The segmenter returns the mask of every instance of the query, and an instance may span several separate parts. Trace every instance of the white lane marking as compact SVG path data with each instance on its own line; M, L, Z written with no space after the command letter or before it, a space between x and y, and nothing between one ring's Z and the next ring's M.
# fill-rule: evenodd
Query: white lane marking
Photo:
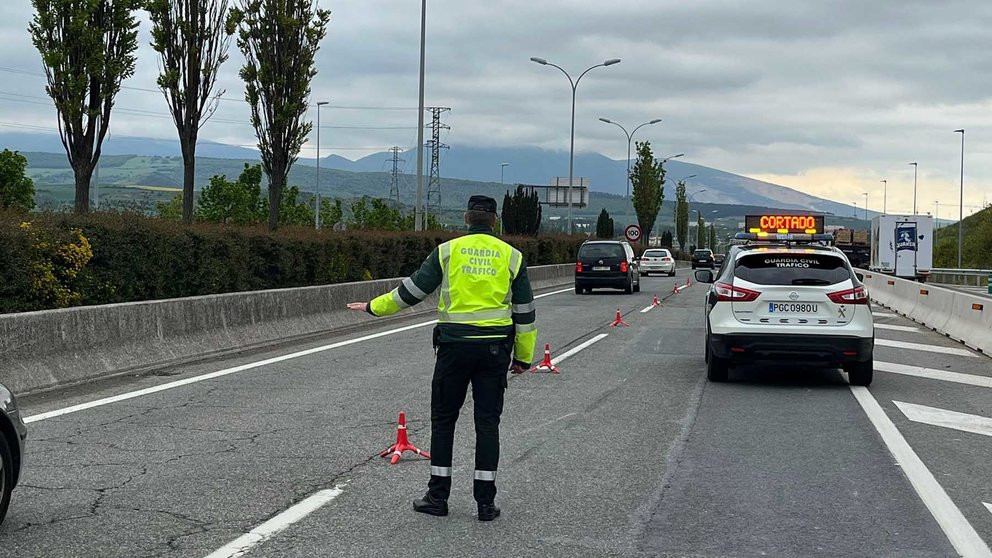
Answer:
M575 288L569 288L567 289L566 289L555 291L534 296L534 299L538 299L557 294L559 294L571 291Z
M433 320L428 322L420 323L331 344L230 368L167 383L139 390L97 400L23 418L25 423L30 423L135 398L167 390L248 370L317 353L399 333L434 324L438 320Z
M353 339L314 348L218 371L171 382L135 391L30 416L23 419L24 423L31 423L139 397L151 394L264 366L354 344L387 336L435 324L437 320L414 324ZM571 291L570 288L534 296L535 299Z
M983 502L983 505L988 509L991 514L992 512L992 504Z
M882 361L874 361L874 369L880 371L937 380L970 385L988 388L992 388L992 377L981 376L970 374L966 374L936 369L891 363Z
M938 353L967 357L978 358L975 354L967 350L957 348L947 347L925 344L913 343L884 339L875 339L875 345L896 348Z
M537 430L542 429L546 427L576 415L579 413L573 412L530 428L527 429L521 432L515 432L513 436L522 436Z
M885 324L874 324L874 328L884 330L904 332L918 332L921 330L916 327Z
M254 547L266 541L330 502L343 492L343 487L339 485L331 489L323 490L315 493L253 529L249 532L210 554L205 558L237 558L245 555Z
M892 401L910 421L988 436L992 436L992 418L946 410L938 408L897 401Z
M873 317L887 318L891 317L895 317L895 315L891 313L879 312L872 312Z
M641 310L640 313L646 313L653 309L655 307L652 303L652 305L650 305Z
M598 335L571 349L560 355L552 360L552 363L556 365L604 338L608 337L608 334L603 333Z
M852 392L871 422L882 438L891 453L953 546L961 556L972 558L992 558L992 552L963 515L908 443L866 387L858 386L849 386Z

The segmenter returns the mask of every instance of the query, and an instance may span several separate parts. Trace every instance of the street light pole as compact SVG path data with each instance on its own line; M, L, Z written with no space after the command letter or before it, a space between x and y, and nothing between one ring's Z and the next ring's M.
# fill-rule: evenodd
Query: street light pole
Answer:
M426 18L427 0L422 0L420 51L418 131L417 140L417 187L415 205L415 231L423 231L423 157L424 139L425 85L425 53L426 31Z
M320 199L320 159L321 155L320 148L320 108L329 103L325 101L320 101L316 103L317 111L316 138L316 186L315 209L315 229L319 230L321 226L320 217L320 210L321 206Z
M698 210L691 210L691 204L693 200L694 196L706 191L706 189L702 189L688 195L687 200L687 210L690 220L692 212L699 214ZM693 177L698 176L694 174L684 177L676 182L677 184L681 183L684 184L686 180ZM698 230L697 231L696 235L698 238ZM688 240L692 241L691 236ZM698 229L698 222L696 228ZM676 224L677 227L677 221Z
M863 194L865 198L865 208L864 206L865 214L865 220L868 221L868 200L869 194L866 192Z
M965 131L964 129L958 129L953 132L961 134L961 153L960 176L960 197L958 231L958 263L957 267L961 270L962 266L963 227L963 181L964 159Z
M883 215L887 215L887 180L883 179L883 180L879 181L883 183Z
M913 215L915 216L917 213L917 183L918 165L915 161L908 164L914 166L914 179L913 202Z
M935 228L939 230L940 227L939 222L939 207L940 203L938 199L934 202L935 204L935 214L934 212L935 220Z
M655 119L636 126L629 134L624 127L618 123L605 118L599 118L599 120L606 123L615 125L623 131L627 139L627 175L626 213L625 217L626 225L630 225L630 209L631 203L630 199L631 191L630 165L631 157L631 144L633 135L643 126L655 124L661 122L661 119Z
M588 68L580 74L578 78L573 80L570 74L561 67L542 58L535 57L531 57L530 60L538 64L551 66L557 68L568 78L572 91L571 123L570 144L569 171L569 180L567 192L568 199L567 204L568 209L567 214L567 218L568 234L572 234L572 188L574 176L574 155L575 109L576 93L577 85L585 74L595 68L613 65L621 62L621 59L609 59L600 64L595 65Z
M505 162L504 162L500 164L501 181L500 182L502 186L504 182L504 168L510 164Z

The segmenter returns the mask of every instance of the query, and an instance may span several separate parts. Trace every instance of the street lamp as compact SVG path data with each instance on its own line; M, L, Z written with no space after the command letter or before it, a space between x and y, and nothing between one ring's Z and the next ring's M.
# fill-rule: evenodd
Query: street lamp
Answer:
M417 149L417 187L414 212L415 232L424 230L423 203L423 163L425 95L425 66L426 20L427 0L422 0L420 46L419 91Z
M500 180L501 186L504 182L504 178L503 180L504 174L504 170L507 165L508 167L510 163L504 162L500 164L501 182Z
M865 212L865 220L868 221L868 198L869 194L866 192L863 194L865 198L865 208L864 206Z
M655 119L637 126L629 134L626 129L618 123L605 118L599 118L600 121L617 126L623 131L628 140L627 159L627 182L626 213L625 219L627 225L631 224L630 217L630 196L631 190L630 167L630 161L631 141L635 132L643 126L655 124L661 122L661 119Z
M887 180L884 179L879 181L883 184L883 215L887 215Z
M963 180L964 158L965 130L963 129L954 130L954 133L961 133L961 154L960 177L960 200L959 211L958 234L958 269L962 268L963 224Z
M319 230L321 226L320 219L320 155L320 108L329 103L325 101L320 101L316 103L317 110L316 139L316 151L317 155L316 162L316 175L315 220L315 229Z
M939 200L935 200L934 205L935 203L935 213L934 211L935 221L936 225L934 226L938 229L940 228L939 221L939 208L940 204Z
M691 210L691 205L694 196L706 191L706 189L702 189L688 195L687 202L687 212L688 210L690 219L691 219L691 213L694 212L699 213L698 210ZM677 183L683 183L690 178L697 176L696 174L692 174L694 175L689 175L677 181ZM696 234L698 238L698 221L697 224L697 232Z
M666 158L661 161L662 165L663 164L669 160L682 157L686 154L682 153L680 153Z
M915 161L908 164L914 166L914 173L913 208L913 215L915 216L917 213L917 177L918 165Z
M577 86L584 75L593 69L599 67L604 67L620 63L621 59L610 59L596 65L590 67L581 73L577 79L573 80L570 74L561 67L542 58L535 57L531 57L530 60L541 65L545 65L554 67L560 70L568 78L572 91L571 125L570 144L569 171L569 180L567 193L568 197L568 204L567 223L569 234L572 234L572 188L574 172L574 141L575 119L575 103Z

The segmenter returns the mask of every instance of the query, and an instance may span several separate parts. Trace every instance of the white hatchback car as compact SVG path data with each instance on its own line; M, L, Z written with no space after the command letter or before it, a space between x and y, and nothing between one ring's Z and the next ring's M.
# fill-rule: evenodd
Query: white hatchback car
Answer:
M640 275L645 276L654 273L664 273L672 276L676 276L676 264L675 259L668 249L647 249L643 253L640 259Z
M832 247L808 245L756 245L733 246L724 264L715 277L711 270L696 271L696 281L712 284L706 296L706 318L707 326L705 346L708 380L727 381L729 367L736 364L766 361L788 362L800 369L808 364L844 368L852 385L869 386L873 376L874 325L867 291L841 251Z

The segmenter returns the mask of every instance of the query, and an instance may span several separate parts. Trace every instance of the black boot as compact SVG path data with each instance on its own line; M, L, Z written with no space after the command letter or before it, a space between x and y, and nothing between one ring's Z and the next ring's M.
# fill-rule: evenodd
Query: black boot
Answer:
M448 509L447 500L433 497L429 490L424 497L413 502L413 508L415 512L436 516L448 516Z
M478 504L478 521L491 521L500 516L500 509L491 503L486 504Z

